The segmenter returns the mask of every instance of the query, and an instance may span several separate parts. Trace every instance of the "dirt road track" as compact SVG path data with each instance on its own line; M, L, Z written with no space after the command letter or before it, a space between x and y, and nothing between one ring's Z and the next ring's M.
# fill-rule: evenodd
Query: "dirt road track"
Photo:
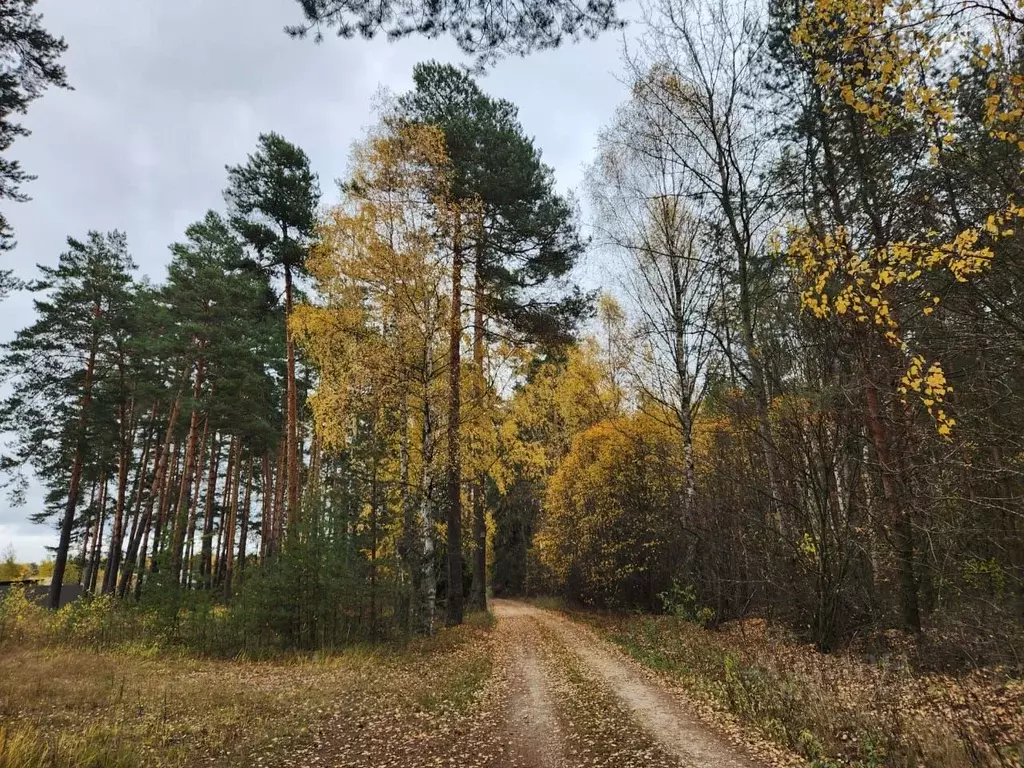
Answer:
M468 709L449 714L379 708L361 714L342 704L337 715L310 747L293 753L285 765L328 766L335 768L423 768L439 766L470 768L763 768L763 764L695 716L685 697L582 624L563 615L520 602L494 600L492 607L498 625L486 636L492 671ZM380 681L381 687L401 685L401 681Z
M493 609L498 620L499 659L510 670L507 727L517 764L547 768L599 765L614 766L685 766L689 768L754 768L756 763L700 722L677 695L665 689L654 677L585 627L561 615L518 602L494 601Z

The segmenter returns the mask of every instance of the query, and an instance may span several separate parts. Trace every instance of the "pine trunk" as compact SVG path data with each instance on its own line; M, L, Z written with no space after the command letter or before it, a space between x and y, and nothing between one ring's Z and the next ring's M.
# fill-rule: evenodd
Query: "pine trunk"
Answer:
M446 485L447 507L447 552L448 556L447 619L449 625L460 625L463 620L463 601L461 533L462 515L461 492L461 458L460 454L461 434L460 426L461 394L462 277L463 259L461 239L461 216L456 212L453 252L449 338L449 391L447 435L448 439L448 455Z
M237 561L238 580L240 584L244 577L247 552L247 540L249 529L254 476L253 464L250 458L246 468L246 486L244 500L241 509L241 522L239 534L238 554Z
M221 523L218 529L216 549L216 559L213 570L214 578L213 586L218 589L223 585L226 574L226 560L224 547L226 540L230 517L230 503L234 479L235 467L238 460L238 443L237 436L232 436L229 446L228 459L225 475L225 484L222 494L222 509Z
M128 567L137 550L141 519L143 489L148 468L155 432L152 423L156 416L158 405L154 404L150 425L145 438L140 462L136 469L135 478L132 485L133 506L131 528L128 537L128 548L126 552L120 547L112 553L117 558L116 564L111 571L109 593L113 594L118 591L121 564Z
M102 594L111 594L114 590L120 565L123 546L124 529L126 525L125 514L128 492L129 465L134 455L135 431L135 423L126 424L126 419L133 423L135 419L128 419L127 413L135 413L134 400L128 409L122 406L120 420L122 427L121 450L119 454L118 473L118 487L110 546L107 559L107 565L101 590Z
M214 508L220 457L220 447L216 431L212 437L211 456L207 481L203 526L201 540L200 569L200 582L204 588L209 589L212 584L212 543L215 508Z
M224 579L224 595L226 600L230 600L234 567L235 541L237 525L238 510L242 464L241 457L243 453L239 444L238 455L235 464L235 471L231 489L231 495L229 501L229 507L226 513L226 531L224 551L225 560Z
M486 575L487 571L486 538L485 478L484 472L478 472L474 478L471 494L473 514L474 560L473 577L470 598L470 603L476 610L486 610ZM473 360L474 358L474 396L477 413L487 413L484 407L485 389L484 353L485 349L484 339L485 327L483 310L484 288L482 276L483 260L483 239L478 244L475 274Z
M77 507L86 448L85 432L89 423L89 419L99 340L94 336L90 349L85 371L83 389L77 427L77 438L70 478L68 496L61 525L52 578L47 602L50 609L55 610L60 607L60 600ZM97 303L94 307L94 318L99 318L102 310Z
M188 506L191 496L193 474L195 470L197 447L199 443L199 430L200 416L198 402L203 387L205 368L204 362L200 360L197 364L193 390L191 415L176 510L172 523L171 536L170 573L172 581L180 582L183 556L188 517Z
M200 479L205 460L212 460L212 456L206 458L209 427L209 416L204 417L204 423L200 439L193 473L192 496L189 503L188 522L188 528L186 534L186 546L182 568L181 583L187 587L191 586L193 579L194 548L202 483Z
M298 418L295 343L290 329L287 324L291 317L293 306L293 289L291 267L285 264L286 334L287 358L287 406L286 427L287 441L286 445L287 457L287 517L289 525L296 522L300 514L300 488L298 445Z
M284 513L283 511L286 492L287 479L286 440L278 448L276 480L274 486L274 512L271 529L271 544L268 555L272 556L280 549L283 532Z
M262 515L260 537L260 561L261 567L265 562L268 554L272 517L273 479L269 449L264 453L262 461L263 475L263 483L261 503L261 509Z
M109 482L108 478L105 474L100 483L100 491L96 511L95 534L93 538L92 547L83 581L83 586L86 592L91 594L95 592L99 567L101 562L102 543L106 519L106 511Z
M86 506L85 521L85 530L83 538L82 546L78 561L82 565L78 577L78 584L84 588L87 583L87 567L89 553L91 552L90 545L95 534L95 516L91 514L95 504L98 490L98 480L94 480L91 489L89 500Z
M172 404L164 440L157 461L142 524L137 533L147 545L158 491L162 483L162 476L167 470L170 447L180 408L180 392ZM122 599L127 593L127 589L134 571L138 572L138 580L140 584L145 567L146 553L145 543L140 550L139 539L134 536L130 542L124 568L117 592Z
M176 481L178 477L181 457L181 441L175 441L172 461L169 467L169 471L165 473L163 485L161 489L159 511L153 537L153 554L151 558L150 571L156 573L159 569L158 559L165 549L166 527L170 513L171 500Z

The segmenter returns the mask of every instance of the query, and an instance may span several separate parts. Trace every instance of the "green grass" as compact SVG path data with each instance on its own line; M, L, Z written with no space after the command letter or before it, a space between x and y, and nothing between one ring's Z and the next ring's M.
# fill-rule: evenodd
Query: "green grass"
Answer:
M552 596L537 596L529 599L530 603L539 608L559 612L564 612L568 610L568 606L563 598Z

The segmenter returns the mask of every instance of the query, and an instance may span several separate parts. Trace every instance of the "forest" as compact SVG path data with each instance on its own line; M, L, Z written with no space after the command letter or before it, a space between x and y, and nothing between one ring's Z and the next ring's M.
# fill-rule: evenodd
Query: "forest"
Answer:
M4 292L29 291L35 312L0 350L4 478L13 503L41 481L46 506L25 511L54 535L48 608L59 608L63 584L80 584L86 596L41 622L109 644L159 636L161 646L216 659L442 642L452 632L487 632L481 612L499 599L498 623L522 621L509 599L564 606L629 646L670 630L710 637L753 626L818 654L877 658L900 650L916 673L993 675L1005 707L959 742L972 761L933 762L901 732L870 762L861 736L857 763L825 761L854 743L832 731L784 725L778 741L818 765L1019 765L1024 619L1024 7L1016 0L946 3L917 0L650 0L641 6L639 41L622 52L628 97L601 131L581 190L565 192L512 102L488 94L487 69L500 60L620 27L613 5L546 0L490 5L384 3L379 11L349 0L303 0L295 36L450 35L480 63L476 69L430 60L415 66L410 90L385 95L336 186L319 178L307 152L268 126L244 162L224 168L223 205L189 226L170 247L164 275L140 276L126 231L78 231L26 281L4 273ZM61 41L44 32L29 0L3 9L2 152L24 131L8 121L48 86L66 87ZM28 173L4 158L0 197L17 202ZM31 608L0 597L0 646ZM761 718L757 704L729 701L740 718ZM650 616L643 638L617 622ZM579 277L585 264L598 264L602 285ZM3 247L18 253L5 219Z

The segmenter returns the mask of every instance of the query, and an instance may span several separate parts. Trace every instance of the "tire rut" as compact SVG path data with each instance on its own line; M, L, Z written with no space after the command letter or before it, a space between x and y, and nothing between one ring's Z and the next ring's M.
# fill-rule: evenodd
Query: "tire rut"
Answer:
M588 629L551 612L521 603L495 601L494 609L500 623L508 621L521 658L531 660L529 689L540 691L538 699L512 696L510 703L514 711L530 707L538 730L547 730L556 746L540 750L541 762L527 763L540 767L575 765L656 768L681 765L690 768L755 768L756 764L691 714L680 699L663 688L636 663L622 655ZM525 737L543 742L547 737L534 731ZM556 691L557 706L552 707L552 690ZM528 647L541 649L534 655Z
M552 693L552 667L543 649L534 642L536 635L533 617L516 604L509 604L501 609L500 620L504 625L505 662L508 670L508 707L507 724L509 729L510 755L512 763L539 768L558 768L566 764L562 727Z

